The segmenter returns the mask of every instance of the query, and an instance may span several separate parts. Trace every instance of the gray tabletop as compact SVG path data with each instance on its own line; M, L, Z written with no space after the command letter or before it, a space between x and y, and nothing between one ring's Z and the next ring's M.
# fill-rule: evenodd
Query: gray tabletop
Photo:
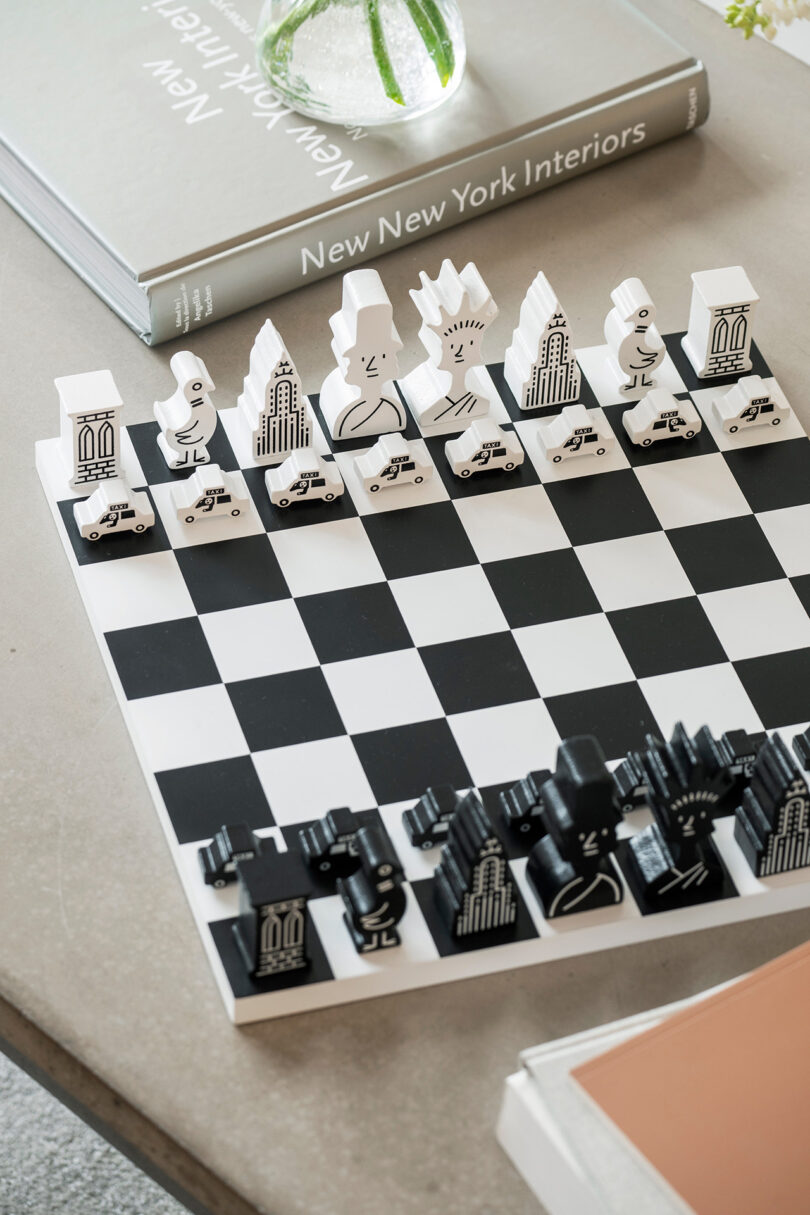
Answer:
M213 1211L314 1215L529 1213L538 1206L493 1140L502 1081L523 1047L684 996L756 965L807 937L810 913L798 913L234 1030L226 1016L34 471L33 441L57 432L55 376L110 366L132 422L150 418L152 400L166 395L170 346L146 349L11 211L0 211L0 392L4 465L0 646L3 697L2 770L4 877L0 890L1 1035L24 1057L182 1191ZM658 305L661 330L685 328L692 270L743 262L761 297L756 335L788 396L807 424L810 296L810 128L807 123L808 69L766 44L745 44L695 0L645 0L640 6L708 63L714 115L701 131L392 254L379 262L405 344L402 366L418 362L417 317L407 295L423 266L434 272L442 258L475 259L502 310L486 339L491 360L508 342L524 291L540 267L560 291L580 345L598 343L611 289L626 276L640 273ZM199 332L192 344L216 377L220 405L236 398L254 335L268 311L293 346L306 388L316 388L330 366L328 317L339 304L340 279L334 278Z

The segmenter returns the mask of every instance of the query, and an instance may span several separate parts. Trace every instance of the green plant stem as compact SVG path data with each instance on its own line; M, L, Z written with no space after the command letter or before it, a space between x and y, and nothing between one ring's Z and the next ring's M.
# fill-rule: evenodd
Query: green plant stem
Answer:
M373 53L386 95L390 99L400 105L406 105L395 75L386 44L378 7L378 0L367 0L367 14L371 36L371 41Z
M283 62L289 56L294 35L305 21L330 7L331 0L308 0L310 1L292 10L288 15L264 42L263 51L263 58L272 71L273 64L279 60Z
M434 27L444 54L446 75L442 80L443 88L452 76L455 67L455 55L453 43L440 9L435 0L423 0L423 5L426 13Z
M406 6L423 41L429 56L434 63L442 86L445 87L452 74L452 67L448 63L445 50L434 26L427 14L416 0L405 0Z

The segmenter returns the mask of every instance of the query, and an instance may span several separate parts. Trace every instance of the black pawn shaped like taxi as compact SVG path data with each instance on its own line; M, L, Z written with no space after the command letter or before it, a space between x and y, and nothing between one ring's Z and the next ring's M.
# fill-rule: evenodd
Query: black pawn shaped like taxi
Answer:
M337 892L342 897L345 908L344 919L358 953L367 953L396 946L401 943L396 927L403 917L406 906L406 894L403 888L403 870L398 858L381 831L377 827L367 826L357 832L356 845L360 866L355 872L337 881Z
M302 854L307 863L319 872L330 877L346 876L359 867L356 840L361 823L347 806L329 810L323 818L299 830L299 841Z
M555 774L542 788L542 819L547 833L532 847L527 864L527 876L548 918L620 903L623 897L623 887L610 855L616 846L616 827L623 817L615 804L615 785L607 769L602 748L593 736L579 736L563 741L559 747Z
M750 782L756 757L767 736L765 732L750 734L744 729L731 730L723 734L719 739L714 737L708 726L703 726L696 734L694 740L709 773L717 773L726 768L730 779L727 793L713 806L712 813L714 818L733 814L742 801L744 791Z
M649 738L643 757L648 786L648 800L655 822L631 838L623 854L625 877L640 906L654 911L669 910L715 899L722 895L726 873L710 837L713 831L715 809L728 795L733 778L727 768L706 763L696 739L690 739L683 725L678 722L668 743Z
M462 800L450 825L447 842L435 871L433 888L436 907L453 938L467 938L514 926L517 922L518 908L515 886L501 840L497 836L477 793L471 791Z
M735 838L755 875L762 878L810 865L810 794L806 780L798 768L781 736L775 734L763 745L755 762L750 785L743 793L742 804L736 809Z
M499 798L502 819L508 830L528 849L545 833L542 817L542 789L551 776L550 770L545 769L533 771L506 790L500 793Z
M433 787L429 787L416 804L402 812L402 822L411 844L425 850L446 842L450 821L455 813L461 800L459 795L448 783Z

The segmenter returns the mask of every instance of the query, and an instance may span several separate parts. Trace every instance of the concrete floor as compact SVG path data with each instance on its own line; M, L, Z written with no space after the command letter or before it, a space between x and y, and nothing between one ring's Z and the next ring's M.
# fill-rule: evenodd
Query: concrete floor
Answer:
M189 1215L183 1207L42 1087L0 1053L0 1215L180 1215Z

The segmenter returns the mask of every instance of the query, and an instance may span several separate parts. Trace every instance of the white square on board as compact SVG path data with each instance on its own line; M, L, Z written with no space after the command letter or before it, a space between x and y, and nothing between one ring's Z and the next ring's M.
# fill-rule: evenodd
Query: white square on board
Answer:
M280 600L209 613L200 615L200 622L222 679L225 683L318 666L318 660L296 605L292 600Z
M600 613L515 629L513 635L541 695L547 697L628 682L636 677L606 617Z
M240 471L236 470L228 474L237 479L237 494L248 499L248 505L238 517L224 514L198 518L192 523L181 522L177 516L177 509L172 499L172 490L179 482L171 481L150 486L154 501L172 547L176 549L261 534L266 532Z
M575 547L575 552L604 611L624 609L673 599L693 594L693 588L666 534L663 530Z
M636 475L662 526L667 529L726 519L751 513L751 509L721 454L717 453L666 461L635 469Z
M570 542L542 485L534 485L456 499L454 505L480 562L486 562L541 553L569 546Z
M810 647L810 620L795 590L788 580L775 580L721 590L700 595L699 599L730 660L734 661L789 650Z
M727 730L741 728L753 733L762 730L762 723L736 672L729 662L641 679L639 685L657 721L662 735L669 738L676 723L682 720L689 734L693 734L705 723L717 737Z
M444 717L444 712L420 655L414 648L326 664L322 670L346 729L351 735Z
M787 575L794 578L810 573L810 505L805 504L766 512L757 515L757 519L770 545Z
M226 689L222 684L209 686L127 701L127 711L133 724L133 733L148 769L154 772L246 755L249 749Z
M344 735L337 737L256 752L251 756L276 822L282 826L321 817L330 809L337 806L347 806L355 811L373 808L376 802L351 739Z
M415 645L424 646L507 630L509 626L483 569L477 565L392 580L389 585Z
M619 380L611 365L610 349L606 344L576 350L576 356L583 374L587 379L596 396L600 406L613 405L641 398L647 390L640 390L638 398L621 393ZM653 374L656 387L667 389L674 394L685 393L687 389L670 356L666 354L660 365Z
M358 953L343 918L344 906L340 896L312 899L308 906L321 942L329 959L336 980L377 973L409 965L438 960L439 954L416 898L406 888L406 908L402 919L396 927L401 942L399 946L363 954Z
M296 597L342 589L386 580L385 576L359 517L325 523L310 524L270 533L269 538L291 592Z
M520 779L530 770L546 767L553 770L560 738L545 704L539 700L526 701L449 716L447 720L474 782L479 787Z
M173 552L162 551L125 558L79 566L76 576L90 611L103 632L194 616L196 611Z

